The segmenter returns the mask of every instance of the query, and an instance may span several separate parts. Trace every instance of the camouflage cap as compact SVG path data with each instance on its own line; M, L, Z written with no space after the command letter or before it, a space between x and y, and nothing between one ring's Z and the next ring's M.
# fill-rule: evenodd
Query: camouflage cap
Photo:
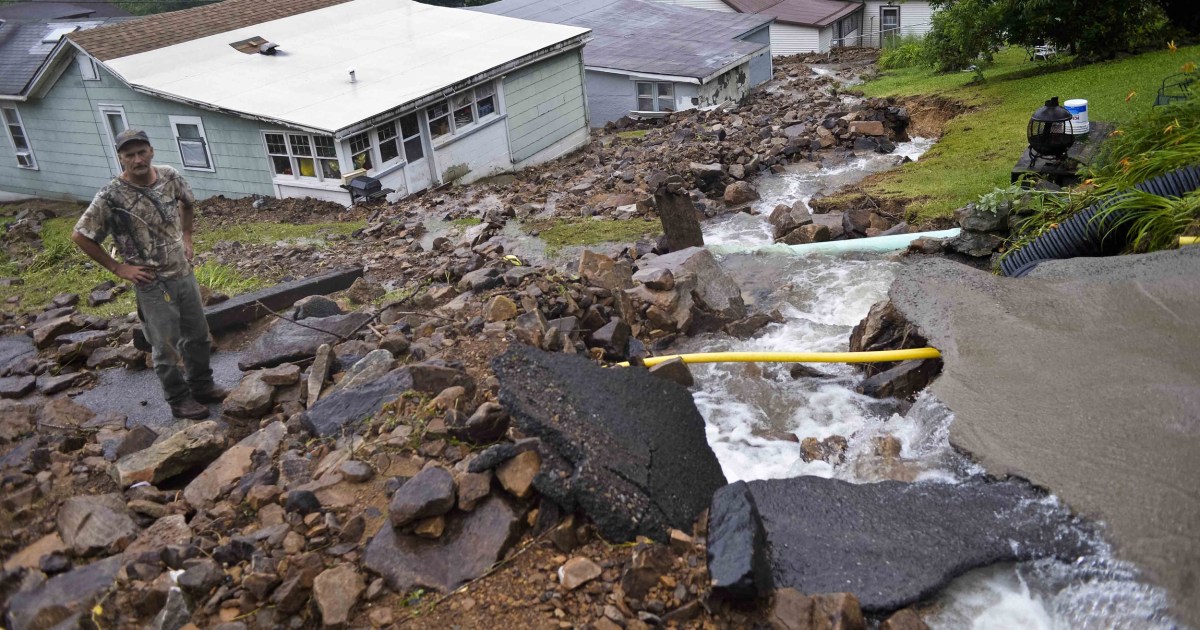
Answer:
M128 128L117 135L115 139L115 147L118 152L127 144L134 142L143 142L150 145L150 141L145 131L138 129Z

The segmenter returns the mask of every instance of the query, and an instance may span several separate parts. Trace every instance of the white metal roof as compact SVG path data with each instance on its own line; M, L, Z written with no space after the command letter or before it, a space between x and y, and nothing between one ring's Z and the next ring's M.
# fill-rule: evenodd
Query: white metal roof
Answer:
M354 0L341 4L108 61L106 65L133 87L206 106L289 123L308 128L335 132L531 54L588 33L588 29L535 22L402 0ZM279 45L277 55L245 54L229 45L257 35ZM358 81L352 83L347 70L353 67Z

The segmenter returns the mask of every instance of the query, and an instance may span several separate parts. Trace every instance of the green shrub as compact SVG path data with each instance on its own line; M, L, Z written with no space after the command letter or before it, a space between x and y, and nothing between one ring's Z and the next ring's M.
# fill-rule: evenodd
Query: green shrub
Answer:
M910 35L905 37L883 51L877 62L878 67L882 69L895 69L915 67L925 64L927 59L926 49L923 38Z

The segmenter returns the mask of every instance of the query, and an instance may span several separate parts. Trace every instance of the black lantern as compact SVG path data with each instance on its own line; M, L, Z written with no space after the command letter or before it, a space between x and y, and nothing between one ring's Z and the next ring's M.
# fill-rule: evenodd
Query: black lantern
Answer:
M1058 97L1053 97L1045 102L1044 106L1035 111L1030 120L1027 131L1028 140L1032 161L1040 158L1050 160L1061 160L1074 143L1074 136L1072 132L1072 116L1070 112L1059 105Z

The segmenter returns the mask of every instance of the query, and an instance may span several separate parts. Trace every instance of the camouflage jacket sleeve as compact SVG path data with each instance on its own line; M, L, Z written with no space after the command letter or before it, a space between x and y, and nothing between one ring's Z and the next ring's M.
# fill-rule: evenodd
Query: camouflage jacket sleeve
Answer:
M173 167L165 166L162 168L168 178L172 181L174 198L186 205L194 205L195 201L194 194L188 181Z
M75 231L100 244L107 238L109 230L109 223L112 213L112 208L107 195L108 187L106 186L98 192L91 203L78 220L74 227Z

